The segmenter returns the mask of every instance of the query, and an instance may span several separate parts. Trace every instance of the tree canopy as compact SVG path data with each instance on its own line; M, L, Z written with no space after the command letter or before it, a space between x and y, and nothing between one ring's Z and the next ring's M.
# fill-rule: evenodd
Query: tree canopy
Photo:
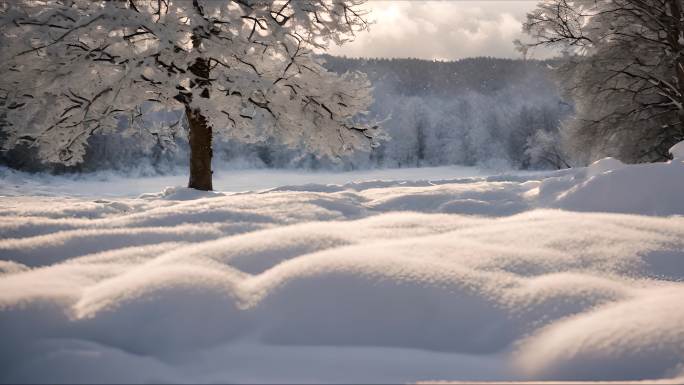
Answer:
M371 145L379 130L358 118L372 102L370 83L361 73L335 74L327 71L312 54L313 50L323 50L330 44L343 44L368 26L361 0L12 0L0 2L0 116L6 133L5 148L23 144L38 148L41 157L47 161L74 164L82 161L89 136L97 132L125 131L137 126L129 123L141 114L141 108L184 109L202 116L215 129L228 136L254 142L269 137L276 137L284 143L297 143L331 156L356 148Z
M577 117L568 123L569 137L576 152L587 153L589 159L609 155L633 162L661 160L669 157L668 150L672 145L684 139L684 19L682 0L546 0L539 3L534 11L528 14L524 28L533 38L532 42L520 45L523 50L543 45L562 49L567 54L565 63L558 66L556 71L560 82L576 105Z

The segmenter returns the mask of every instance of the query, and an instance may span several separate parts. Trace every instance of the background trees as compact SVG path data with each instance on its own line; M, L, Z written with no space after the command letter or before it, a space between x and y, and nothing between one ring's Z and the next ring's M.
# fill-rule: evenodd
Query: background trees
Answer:
M467 59L456 62L440 62L412 59L353 59L311 56L310 49L343 40L365 27L360 2L297 1L116 1L50 1L3 2L0 57L7 63L0 81L0 121L5 116L0 132L0 142L5 149L4 162L27 169L39 168L30 156L81 170L135 167L150 162L158 172L176 166L185 155L192 158L191 187L209 188L212 150L222 161L240 159L255 165L274 167L328 167L331 159L342 159L342 167L407 167L458 164L521 168L560 167L540 157L531 157L527 147L546 141L530 142L538 130L553 138L559 121L570 112L547 77L549 62L480 58ZM379 138L374 127L359 122L357 112L367 110L369 120L382 120L391 139ZM315 17L326 18L324 27Z
M368 81L359 73L334 74L327 71L310 53L313 48L325 49L329 43L342 43L367 26L361 0L277 0L261 1L239 0L128 0L122 1L86 0L14 0L0 2L0 95L5 149L21 145L36 149L40 159L72 165L83 160L89 138L98 133L129 131L136 126L131 122L142 116L141 108L148 113L171 107L184 111L188 125L191 160L189 187L211 190L212 129L249 143L274 136L286 144L295 143L314 151L333 156L370 144L377 133L375 128L358 122L354 117L365 110L372 100ZM157 145L164 144L161 130L147 136Z
M351 59L326 56L326 66L340 74L349 70L366 72L374 85L374 102L370 109L371 117L384 121L383 127L391 138L373 150L372 164L388 167L410 167L452 164L473 165L501 168L553 168L566 166L537 157L532 159L527 151L529 139L538 131L547 132L552 136L556 135L560 121L572 114L572 107L563 101L550 75L549 66L556 65L555 61L515 60L480 57L464 59L454 62L441 62L413 59Z
M341 155L335 163L328 157L316 157L304 142L291 142L287 145L277 138L245 140L223 135L214 138L214 155L220 166L229 163L231 167L325 168L344 169L374 167L409 167L457 164L520 168L549 168L566 167L563 163L549 162L544 157L532 156L527 151L532 145L541 151L541 144L559 144L529 140L540 131L547 138L559 138L558 123L572 114L572 106L564 103L551 76L550 66L557 66L555 61L516 60L487 58L473 58L452 62L440 62L412 59L356 59L324 56L324 67L341 75L347 72L364 72L373 85L373 103L369 106L367 118L372 121L380 121L389 138L378 139L379 146ZM139 110L133 128L123 127L119 132L95 134L88 139L84 162L76 166L44 165L38 163L27 149L11 151L0 157L0 162L28 170L41 169L87 171L112 168L135 173L163 173L186 164L189 150L186 139L187 124L179 111L155 111L153 104ZM423 143L422 160L417 157L419 143ZM417 141L419 129L423 139Z
M656 161L668 158L667 150L674 144L684 139L684 38L684 17L681 0L547 0L540 3L536 10L529 14L524 27L534 41L521 45L524 50L540 45L560 48L566 52L566 60L555 69L559 82L576 105L576 117L566 124L569 149L584 162L603 156L610 155L632 162Z

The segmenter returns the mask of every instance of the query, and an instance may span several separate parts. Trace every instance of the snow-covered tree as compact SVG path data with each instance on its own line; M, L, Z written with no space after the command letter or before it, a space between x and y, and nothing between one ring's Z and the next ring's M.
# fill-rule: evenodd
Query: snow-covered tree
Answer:
M311 50L324 49L331 43L342 44L367 27L361 0L0 0L0 111L5 129L4 148L10 148L21 144L35 147L43 160L73 165L83 160L89 137L96 133L133 128L122 117L137 118L140 107L184 110L189 127L190 161L190 187L205 190L212 189L212 136L214 132L252 142L275 136L284 144L299 144L324 155L336 156L356 148L372 145L378 129L356 119L372 102L370 83L361 73L336 74L326 71ZM155 141L160 142L157 129Z
M682 0L544 0L528 15L524 28L533 38L532 43L520 44L523 50L539 46L558 47L567 53L566 62L558 67L559 80L575 103L577 115L567 126L575 151L587 154L586 160L607 155L617 156L627 161L648 161L661 160L668 157L667 149L684 138L684 17Z

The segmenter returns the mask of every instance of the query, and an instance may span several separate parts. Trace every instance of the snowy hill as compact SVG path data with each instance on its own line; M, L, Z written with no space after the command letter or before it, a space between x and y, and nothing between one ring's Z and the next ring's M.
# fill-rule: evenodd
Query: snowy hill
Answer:
M432 168L433 175L401 181L401 175L332 176L320 174L308 181L298 177L292 185L269 188L282 183L263 174L243 175L244 185L206 194L176 187L134 197L115 197L115 183L76 179L50 187L51 177L33 178L4 169L0 190L0 321L0 382L407 382L425 380L605 380L682 379L684 364L684 282L684 155L679 144L670 163L627 166L607 158L587 168L544 173L486 176L472 169Z

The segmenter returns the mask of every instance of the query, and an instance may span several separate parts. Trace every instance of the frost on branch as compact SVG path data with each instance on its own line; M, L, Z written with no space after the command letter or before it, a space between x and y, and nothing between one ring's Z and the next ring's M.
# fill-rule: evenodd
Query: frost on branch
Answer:
M333 157L356 148L372 146L378 134L377 127L363 123L364 113L372 101L370 84L362 73L348 73L341 76L328 72L312 54L312 49L324 49L331 43L342 44L367 27L360 0L253 1L247 0L130 0L122 1L72 0L15 0L0 2L0 59L2 71L0 78L0 114L5 122L4 150L22 144L34 146L45 161L75 164L83 159L88 138L96 132L132 130L136 126L129 121L140 106L154 104L161 109L199 109L217 133L252 142L274 137L288 144L304 145L310 150ZM198 70L200 66L208 67L208 77Z

